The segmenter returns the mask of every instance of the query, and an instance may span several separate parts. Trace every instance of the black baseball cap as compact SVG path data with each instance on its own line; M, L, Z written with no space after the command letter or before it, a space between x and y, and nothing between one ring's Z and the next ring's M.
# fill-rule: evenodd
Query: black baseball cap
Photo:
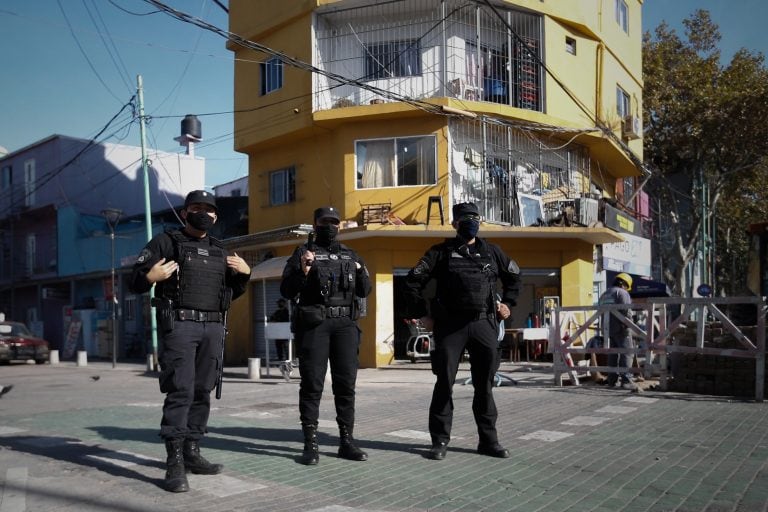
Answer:
M185 199L184 207L187 208L191 204L196 203L200 203L209 205L216 209L217 209L215 198L213 194L204 190L196 190L189 192Z
M340 216L337 209L333 207L323 207L317 208L314 212L314 221L323 218L330 218L335 219L340 222Z
M464 216L469 215L474 215L481 216L477 206L473 203L469 202L460 203L453 206L452 211L454 219L458 219Z

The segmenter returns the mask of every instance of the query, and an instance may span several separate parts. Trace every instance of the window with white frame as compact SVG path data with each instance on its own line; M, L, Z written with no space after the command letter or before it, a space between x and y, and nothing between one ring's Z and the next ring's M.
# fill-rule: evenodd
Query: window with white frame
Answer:
M629 94L625 91L618 85L616 90L617 108L617 112L620 118L620 119L624 119L631 114L631 102Z
M365 74L364 79L369 80L384 79L398 77L418 76L422 74L421 63L421 52L419 40L409 40L405 41L392 41L370 44L365 46Z
M295 201L295 167L291 166L286 168L270 172L269 174L270 206L276 206L286 204Z
M35 162L34 158L24 162L24 205L30 207L35 205L35 181L36 177Z
M431 185L436 183L436 138L432 136L421 136L417 137L409 137L356 141L355 147L357 178L357 189L405 186Z
M620 26L625 33L628 33L628 6L626 0L615 0L615 15L617 24Z
M283 87L283 63L279 58L274 57L264 62L260 63L260 94L264 95L279 89Z

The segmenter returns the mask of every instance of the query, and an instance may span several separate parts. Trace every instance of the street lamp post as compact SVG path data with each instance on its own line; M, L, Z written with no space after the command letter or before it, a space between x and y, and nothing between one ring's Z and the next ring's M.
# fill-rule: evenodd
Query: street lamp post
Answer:
M116 368L116 360L118 335L117 314L118 301L117 296L115 278L115 230L123 213L121 209L108 208L100 211L106 220L110 230L111 252L111 280L112 306L111 310L112 324L112 367Z

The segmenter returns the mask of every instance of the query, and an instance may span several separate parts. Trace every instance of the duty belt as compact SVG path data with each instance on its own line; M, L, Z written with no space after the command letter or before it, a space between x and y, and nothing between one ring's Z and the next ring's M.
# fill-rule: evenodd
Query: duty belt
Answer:
M339 317L351 317L351 307L347 306L326 306L326 317L334 318Z
M187 321L206 322L221 322L223 319L223 314L219 312L202 311L191 309L175 309L175 317L181 321L189 320Z
M485 311L457 310L448 310L448 316L453 319L456 319L464 321L476 321L485 319L489 317L495 316L495 312Z

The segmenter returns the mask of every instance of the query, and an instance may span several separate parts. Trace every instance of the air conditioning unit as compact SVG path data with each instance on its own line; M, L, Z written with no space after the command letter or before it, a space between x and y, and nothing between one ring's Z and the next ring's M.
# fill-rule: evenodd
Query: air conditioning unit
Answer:
M622 121L622 134L624 138L632 140L637 139L641 137L642 130L641 121L640 117L631 115L625 117Z
M583 197L581 198L577 198L574 202L574 222L581 225L586 226L592 225L598 221L598 200L596 199Z

